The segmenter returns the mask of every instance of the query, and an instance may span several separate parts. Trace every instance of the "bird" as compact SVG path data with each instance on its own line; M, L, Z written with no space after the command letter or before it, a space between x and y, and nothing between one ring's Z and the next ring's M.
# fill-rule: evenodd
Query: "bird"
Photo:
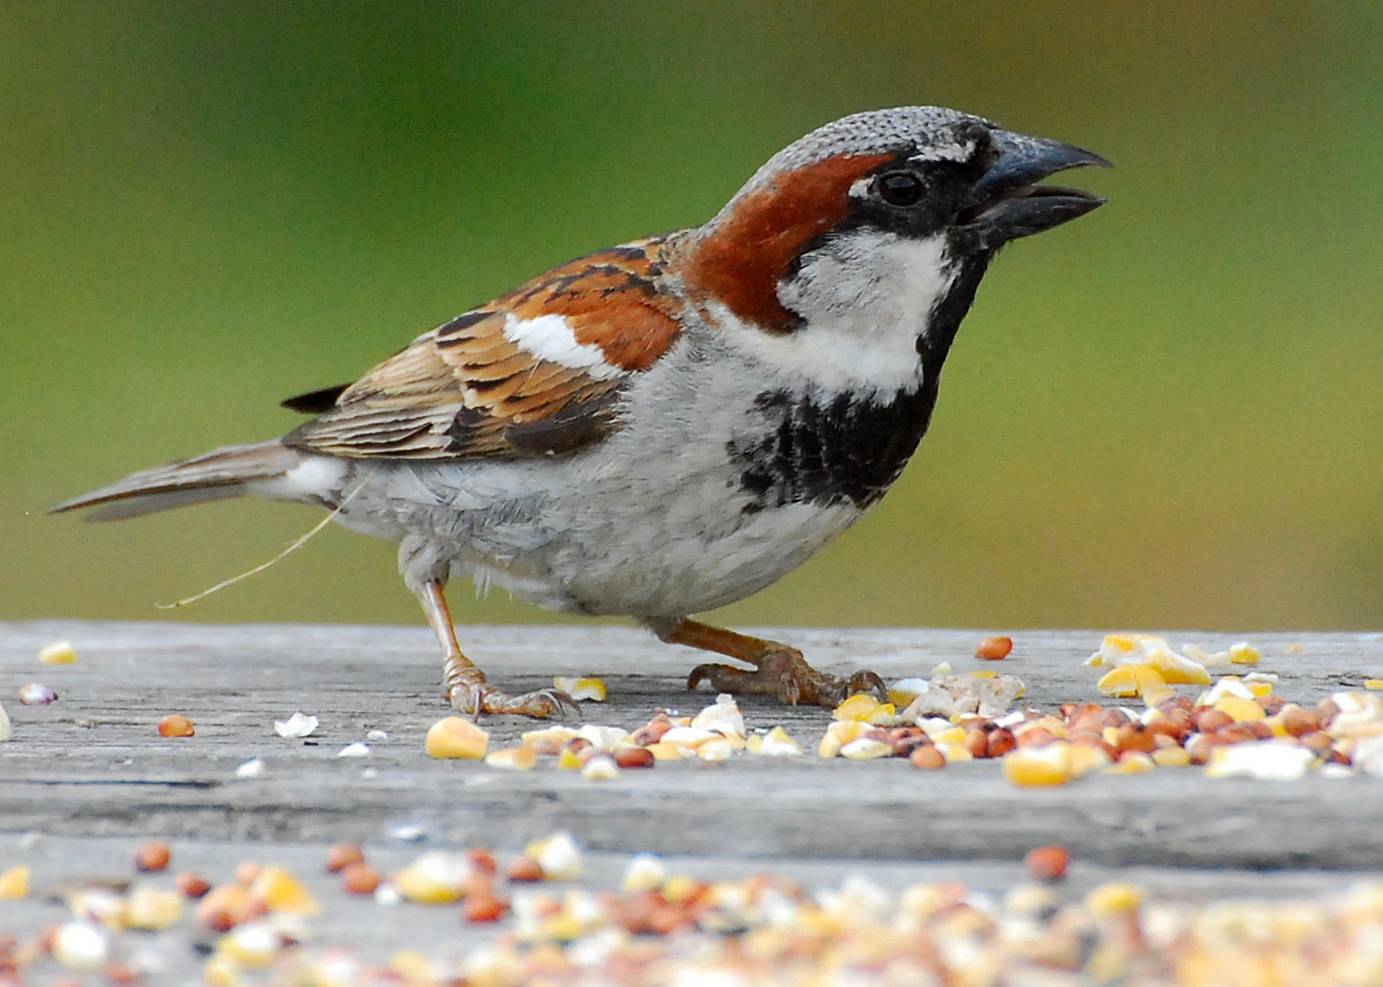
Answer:
M278 439L231 446L141 472L55 506L54 513L96 507L92 519L110 520L243 495L317 505L348 529L397 542L401 579L418 599L443 653L443 700L459 713L568 718L576 711L569 696L553 688L518 694L503 691L462 651L443 591L450 578L466 576L543 608L567 613L630 616L665 641L738 661L699 664L686 684L829 707L855 691L881 692L880 677L866 670L842 677L813 668L797 648L699 622L693 615L743 599L782 578L859 519L894 483L928 429L946 356L992 259L1008 242L1057 227L1094 210L1106 200L1086 191L1037 183L1060 171L1110 162L1072 144L1005 130L986 118L943 107L906 106L855 113L822 125L769 158L710 220L699 226L627 242L572 260L431 329L351 383L299 394L282 405L311 417Z

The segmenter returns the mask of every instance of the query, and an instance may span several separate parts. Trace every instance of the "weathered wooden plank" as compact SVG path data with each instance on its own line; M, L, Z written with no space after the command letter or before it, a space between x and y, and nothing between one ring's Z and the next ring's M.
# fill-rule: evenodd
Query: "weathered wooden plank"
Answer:
M465 840L509 847L562 825L594 849L752 858L1014 860L1036 843L1067 842L1087 861L1116 865L1364 868L1383 860L1383 786L1371 779L1310 779L1283 785L1208 780L1194 769L1127 778L1093 777L1055 791L1016 790L1003 781L993 764L958 765L937 773L914 772L902 763L736 760L724 765L668 764L600 786L552 769L513 774L420 756L422 733L440 714L434 648L425 630L357 627L200 627L191 624L0 624L0 695L11 696L21 682L39 678L63 694L53 707L21 707L7 700L17 737L0 749L0 829L72 836L162 836L223 842L379 840L399 821L419 822L441 841ZM519 689L544 685L554 672L603 674L611 687L611 703L588 707L588 719L633 727L660 706L698 707L710 697L686 695L681 680L696 656L624 627L470 628L464 639L494 677ZM1213 646L1248 636L1266 653L1263 668L1283 674L1280 693L1307 701L1383 672L1383 634L1173 634ZM823 666L866 665L889 677L925 673L941 659L964 671L979 631L877 630L766 630L801 645ZM1094 697L1094 674L1080 663L1099 641L1098 632L1015 633L1017 647L1002 669L1023 678L1035 706ZM800 740L814 742L828 721L826 711L748 700L742 704L750 727L784 723ZM299 708L322 718L315 745L277 738L270 724ZM33 660L39 645L60 636L75 640L82 657L76 666L45 668ZM157 738L153 723L175 710L195 719L199 735L183 741ZM390 732L365 761L337 759L339 748L377 727ZM269 766L260 780L236 780L234 766L259 755ZM529 727L523 720L494 720L497 744Z

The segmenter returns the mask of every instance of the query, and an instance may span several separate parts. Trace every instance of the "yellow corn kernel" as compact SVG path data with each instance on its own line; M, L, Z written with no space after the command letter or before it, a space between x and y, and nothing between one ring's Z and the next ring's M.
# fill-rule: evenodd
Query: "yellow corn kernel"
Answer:
M1153 752L1152 759L1154 763L1161 767L1180 767L1189 766L1191 762L1191 756L1185 749L1179 746L1161 748Z
M1383 691L1383 679L1368 679L1363 682L1365 689L1372 691Z
M556 676L553 680L555 687L577 701L587 700L597 702L602 702L606 701L607 691L606 684L600 678L590 677Z
M699 744L695 749L695 754L698 759L710 762L721 762L729 759L735 749L735 745L726 737L717 737Z
M569 748L564 747L561 751L558 757L557 765L560 769L567 770L580 770L583 766L582 762L577 752ZM667 746L665 745L652 745L655 746ZM655 760L658 756L655 752Z
M464 896L465 885L471 874L470 864L463 857L445 852L435 851L422 854L394 876L393 884L404 898L412 902L422 904L447 904L456 902Z
M537 755L535 749L526 743L518 747L505 748L489 753L485 758L485 763L492 767L501 769L526 771L535 768L537 761Z
M1156 766L1155 760L1147 754L1139 752L1125 753L1116 763L1103 769L1104 774L1138 774L1153 771Z
M77 654L72 644L66 641L59 641L50 644L41 649L38 655L39 663L45 665L61 665L72 664L77 661Z
M425 740L425 752L433 758L445 758L479 760L485 756L489 737L488 733L469 720L458 716L450 716L437 721L428 729Z
M1002 757L1002 765L1005 778L1011 783L1023 787L1060 785L1069 782L1073 776L1070 761L1070 745L1063 742L1055 742L1039 748L1019 748Z
M868 694L861 693L850 696L838 705L832 712L833 719L840 721L854 721L872 724L891 724L896 717L895 707L890 703L882 703Z
M1246 643L1239 643L1230 646L1228 650L1231 663L1238 665L1258 665L1261 656L1257 649Z
M993 670L975 670L968 673L971 678L980 679L993 679L997 677L998 673Z
M683 749L677 745L661 742L657 742L649 745L645 748L653 754L656 761L675 761L683 758Z
M1135 666L1122 665L1114 668L1101 677L1097 684L1097 690L1103 695L1116 698L1130 698L1138 696L1139 690L1134 671Z
M766 735L754 734L746 741L746 749L751 753L767 756L789 756L800 755L804 752L795 739L790 736L782 726L775 726Z
M140 885L129 895L124 922L126 928L149 930L159 930L167 928L177 922L181 915L183 906L183 896L176 891L159 889L146 885Z
M1095 918L1109 918L1134 913L1141 907L1143 895L1141 889L1129 883L1111 882L1100 886L1091 891L1086 900L1086 906Z
M28 865L19 865L10 868L0 873L0 901L13 900L19 900L27 897L30 892L30 880L31 870Z
M835 721L829 725L818 746L818 756L825 758L832 758L838 756L845 745L867 734L872 728L870 724L857 721Z
M266 922L255 922L238 927L217 940L216 954L236 966L252 969L264 969L270 966L282 943L279 933Z
M841 757L851 760L870 760L892 756L893 750L891 745L869 737L865 737L853 741L843 746L840 752Z
M970 761L974 759L968 747L961 743L939 743L934 746L943 756L947 764Z
M1068 768L1072 776L1078 778L1093 771L1106 767L1110 762L1110 758L1101 747L1083 744L1068 745L1067 758Z
M1215 702L1213 708L1227 714L1237 723L1250 722L1264 719L1266 715L1264 709L1254 700L1232 695L1225 695Z
M270 911L308 916L317 915L320 910L314 899L298 879L282 868L270 866L261 870L249 889L250 898L262 900Z
M230 957L222 954L216 954L209 958L203 966L202 971L202 983L207 987L237 987L242 982L239 972L238 964Z

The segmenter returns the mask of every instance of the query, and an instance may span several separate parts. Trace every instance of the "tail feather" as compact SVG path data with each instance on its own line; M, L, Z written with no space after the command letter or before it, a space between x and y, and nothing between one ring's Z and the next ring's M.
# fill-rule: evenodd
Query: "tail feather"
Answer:
M246 483L278 477L300 461L299 454L274 441L220 448L196 457L137 472L117 482L59 504L49 510L51 514L99 506L104 508L90 516L90 520L115 520L244 494Z

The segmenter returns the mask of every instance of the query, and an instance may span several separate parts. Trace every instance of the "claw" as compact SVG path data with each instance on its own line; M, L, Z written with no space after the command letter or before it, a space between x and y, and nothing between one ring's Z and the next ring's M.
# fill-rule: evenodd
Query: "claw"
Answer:
M472 716L481 714L525 716L538 719L579 719L580 711L575 702L564 692L554 689L545 689L523 694L511 695L492 688L482 683L459 683L450 690L449 703L457 712Z
M869 671L856 672L848 681L813 669L795 650L785 648L760 660L757 669L750 671L723 664L702 664L691 670L687 681L688 689L695 690L703 681L709 682L715 691L742 694L771 695L788 705L803 703L829 707L836 705L848 695L858 692L871 693L882 701L886 696L886 688L878 675Z

